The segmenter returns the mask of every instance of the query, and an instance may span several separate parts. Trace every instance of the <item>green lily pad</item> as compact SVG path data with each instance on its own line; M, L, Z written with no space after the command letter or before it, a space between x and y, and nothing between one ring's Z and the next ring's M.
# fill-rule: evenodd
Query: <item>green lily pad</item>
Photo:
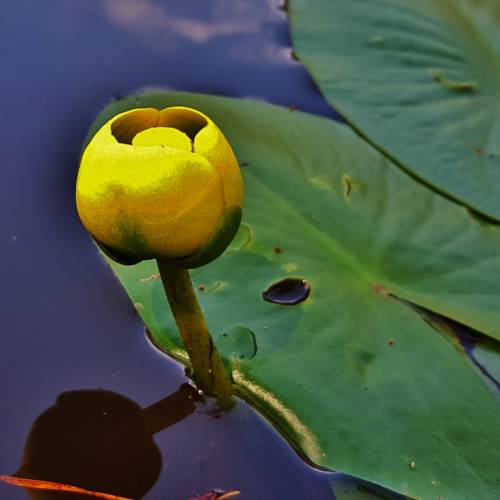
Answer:
M489 217L500 221L500 2L495 0L344 0L290 0L290 16L294 50L310 72L327 100L344 116L349 123L377 147L419 178L457 200Z
M500 455L498 401L466 356L395 295L448 316L499 339L500 335L500 253L500 228L479 223L463 209L414 181L346 127L329 120L257 102L181 93L159 93L134 96L107 106L92 130L118 112L135 107L181 105L196 107L213 118L233 145L243 170L246 194L242 225L234 242L218 260L191 273L214 338L222 341L222 332L236 332L235 340L221 347L240 393L269 417L295 446L317 465L348 473L415 498L498 499L500 483L497 466ZM186 357L165 299L154 261L128 267L109 262L131 297L158 345L185 363ZM269 286L286 278L305 279L310 287L310 295L298 305L279 305L265 301L261 295Z

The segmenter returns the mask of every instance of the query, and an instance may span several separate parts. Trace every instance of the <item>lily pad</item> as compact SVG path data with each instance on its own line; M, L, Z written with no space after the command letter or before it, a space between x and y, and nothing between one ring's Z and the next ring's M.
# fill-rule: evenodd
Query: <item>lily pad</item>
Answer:
M377 147L419 178L457 200L490 218L500 220L500 2L495 0L339 0L290 0L290 16L294 50L310 72L327 100L344 116L349 123Z
M415 498L498 499L500 483L497 466L500 455L500 430L497 399L467 357L396 296L450 317L496 338L500 338L500 253L500 228L475 221L465 210L414 181L344 125L321 118L257 102L182 93L158 93L133 96L108 106L95 123L93 130L114 114L133 107L181 105L195 107L212 117L232 143L243 170L246 194L242 227L235 243L216 261L191 273L213 337L221 339L224 332L238 332L235 343L224 351L240 394L260 409L309 460L320 466L344 472ZM128 267L110 263L138 309L157 344L184 362L186 358L159 281L155 262L149 261ZM306 280L310 294L297 305L274 304L263 299L263 292L284 279Z

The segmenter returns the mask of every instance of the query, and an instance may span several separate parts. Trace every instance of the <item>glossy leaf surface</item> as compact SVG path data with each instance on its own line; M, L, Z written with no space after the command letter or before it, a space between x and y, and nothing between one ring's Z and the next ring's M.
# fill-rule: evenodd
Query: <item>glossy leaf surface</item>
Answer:
M93 128L113 114L137 106L189 105L207 113L221 128L244 166L245 198L242 228L224 255L213 263L192 272L201 305L241 394L264 412L309 459L319 465L352 474L416 498L494 499L500 488L497 466L500 447L498 401L465 354L428 325L417 313L393 296L410 300L498 338L500 334L500 280L500 229L479 223L462 208L417 183L353 133L348 127L320 118L261 103L181 93L159 93L131 97L108 106ZM111 264L159 346L185 362L186 358L166 301L154 260L129 267ZM285 278L303 278L311 288L307 299L296 305L279 305L264 300L262 293Z
M500 5L497 0L322 0L290 0L290 15L294 50L309 70L327 100L358 130L370 141L418 177L457 200L494 219L500 220Z

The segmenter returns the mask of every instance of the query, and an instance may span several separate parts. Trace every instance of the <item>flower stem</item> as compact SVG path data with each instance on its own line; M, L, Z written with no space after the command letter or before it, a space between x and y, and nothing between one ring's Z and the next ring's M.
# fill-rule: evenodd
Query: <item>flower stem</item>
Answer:
M188 271L180 267L174 261L163 259L157 259L158 266L165 291L173 314L182 339L192 365L192 376L196 384L206 395L216 397L221 407L228 408L234 406L232 385L226 372L222 361L210 333L196 296Z

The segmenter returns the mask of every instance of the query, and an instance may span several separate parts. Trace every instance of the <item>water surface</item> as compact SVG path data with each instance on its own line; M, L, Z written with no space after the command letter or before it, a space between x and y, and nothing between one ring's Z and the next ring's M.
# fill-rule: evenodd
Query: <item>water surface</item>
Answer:
M2 401L0 408L0 474L13 474L20 469L28 440L24 472L38 473L39 461L46 469L56 459L54 429L62 434L83 425L71 412L60 412L61 401L90 398L87 417L95 419L96 442L104 445L103 431L114 412L139 411L176 394L186 381L182 368L152 347L131 304L78 221L74 204L74 188L80 147L88 128L104 104L146 85L232 96L254 98L334 117L302 67L291 59L287 18L275 0L167 0L18 0L3 4L0 25L0 46L2 54L0 155L3 179L0 185L2 348L0 352L0 378ZM258 414L241 401L233 412L220 418L208 415L198 406L154 435L154 443L136 436L133 425L126 428L131 442L149 451L150 469L158 472L145 498L183 500L215 488L242 490L242 499L263 500L312 498L319 500L333 499L326 475L307 466ZM0 499L29 498L25 491L0 483ZM127 479L148 481L141 470L127 472ZM101 390L113 394L102 411ZM42 424L50 415L57 415L56 424Z

